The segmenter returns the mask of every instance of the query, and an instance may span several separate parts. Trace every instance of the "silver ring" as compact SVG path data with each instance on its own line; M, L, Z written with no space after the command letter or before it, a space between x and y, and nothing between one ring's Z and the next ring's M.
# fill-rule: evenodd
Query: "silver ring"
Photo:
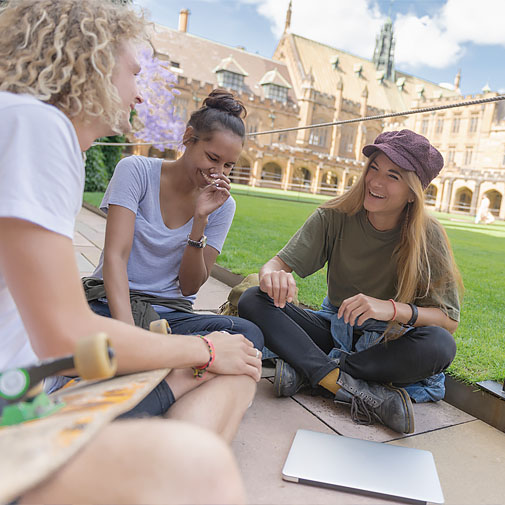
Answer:
M257 348L256 351L256 356L254 357L259 358L260 356L260 352Z

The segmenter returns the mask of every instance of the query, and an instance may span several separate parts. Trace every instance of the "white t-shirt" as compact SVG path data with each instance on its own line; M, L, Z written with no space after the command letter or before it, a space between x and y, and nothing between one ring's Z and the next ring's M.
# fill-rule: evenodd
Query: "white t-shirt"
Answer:
M56 108L29 96L0 92L0 217L14 217L32 222L51 231L72 238L75 218L81 207L85 173L82 155L74 127L67 117ZM37 359L33 350L14 301L5 282L3 273L0 269L0 370L32 363Z

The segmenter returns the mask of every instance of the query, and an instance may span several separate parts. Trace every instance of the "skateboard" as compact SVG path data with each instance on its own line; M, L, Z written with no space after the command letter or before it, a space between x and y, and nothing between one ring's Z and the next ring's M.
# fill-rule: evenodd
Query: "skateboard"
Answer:
M47 478L72 457L106 425L117 417L133 408L159 384L169 373L171 369L162 369L114 377L116 370L115 356L104 333L78 341L73 355L42 362L25 369L21 368L0 373L0 409L2 414L0 432L0 504L8 503ZM74 368L82 380L72 380L61 389L50 395L40 392L41 381L48 376ZM161 319L149 329L169 334L169 325Z

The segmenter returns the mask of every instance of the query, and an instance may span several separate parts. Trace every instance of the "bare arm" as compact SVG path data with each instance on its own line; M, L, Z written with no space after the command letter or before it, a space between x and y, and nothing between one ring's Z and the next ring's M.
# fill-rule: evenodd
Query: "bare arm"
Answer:
M185 296L196 294L200 288L207 280L218 255L218 251L210 246L202 248L186 245L179 270L179 282L182 293ZM198 241L203 236L208 220L208 216L194 216L192 231L188 236L193 240Z
M209 358L207 346L199 337L174 335L166 336L146 331L114 319L101 317L91 311L85 298L76 263L72 243L69 238L47 230L27 221L11 218L0 218L0 268L17 306L35 352L41 358L61 356L73 352L77 339L101 331L108 334L117 356L119 374L161 368L182 368L205 365ZM226 335L215 332L208 335L216 348L216 359L210 370L222 374L246 374L259 381L261 364L251 343L241 335Z
M283 308L287 302L292 302L296 294L296 283L292 274L292 270L280 257L276 255L261 268L259 273L260 289L269 295L273 299L275 306Z
M362 294L358 294L343 301L339 309L338 316L343 317L345 322L352 325L356 324L360 325L367 319L372 318L383 321L390 321L394 317L397 322L405 324L411 319L412 313L411 307L405 303L395 302L396 308L396 315L395 317L393 303L388 300L381 300ZM447 316L441 309L434 307L418 307L418 317L414 325L415 327L424 326L438 326L446 329L451 333L455 332L458 326L458 322Z
M210 246L201 249L190 245L186 245L179 271L179 282L182 293L185 296L196 294L200 288L207 280L218 255L218 251ZM230 182L226 175L222 174L213 174L217 184L212 184L206 187L197 199L193 221L193 225L189 236L192 240L199 241L204 234L208 222L208 218L211 213L223 205L230 196Z
M124 207L110 204L108 212L105 237L103 271L103 278L108 302L112 317L132 325L134 325L129 296L129 284L127 272L127 266L133 241L135 221L136 216L132 211Z

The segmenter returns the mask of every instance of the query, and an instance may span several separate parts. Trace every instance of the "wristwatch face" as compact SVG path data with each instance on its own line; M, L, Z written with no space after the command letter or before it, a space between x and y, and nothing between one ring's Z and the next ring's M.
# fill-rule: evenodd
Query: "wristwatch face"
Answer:
M199 241L196 241L189 238L189 234L188 233L187 243L191 246L199 248L203 248L206 246L207 242L207 238L204 234Z

